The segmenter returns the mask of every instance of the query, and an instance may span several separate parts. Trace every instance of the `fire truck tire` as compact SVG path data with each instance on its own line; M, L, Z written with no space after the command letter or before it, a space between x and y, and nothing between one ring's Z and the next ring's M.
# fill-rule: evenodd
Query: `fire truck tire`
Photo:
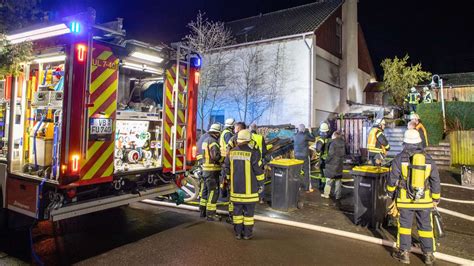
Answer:
M184 202L192 201L196 200L198 198L200 191L200 187L199 180L195 178L191 175L188 175L185 179L185 183L187 184L180 188L185 192L186 196L184 200L186 201Z

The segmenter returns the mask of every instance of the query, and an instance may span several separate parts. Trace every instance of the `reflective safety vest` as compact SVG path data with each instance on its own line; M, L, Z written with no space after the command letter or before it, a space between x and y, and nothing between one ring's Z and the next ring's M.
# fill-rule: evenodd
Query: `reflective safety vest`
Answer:
M326 138L319 136L317 137L316 138L316 147L320 142L322 146L322 150L319 153L320 158L324 160L326 160L328 155L329 145L328 146L330 139L328 138Z
M417 104L419 103L420 95L418 92L412 92L408 94L408 103L411 104Z
M198 156L198 159L200 159L201 164L203 172L204 171L220 171L221 169L220 154L220 148L218 143L216 139L210 136L208 136L208 138L202 142L201 147L202 154L199 154L202 156ZM213 149L217 149L218 157L220 158L211 158L211 150Z
M383 134L383 132L380 128L376 127L372 127L369 133L367 144L367 148L369 152L376 153L381 153L385 155L387 153L387 149L391 146L388 145L384 146L380 143L378 141L379 136Z
M228 164L226 167L229 171L227 177L230 181L230 200L233 202L249 203L259 201L259 196L258 191L259 187L259 183L263 183L264 179L264 171L259 165L259 151L256 149L248 145L242 145L230 150Z
M225 139L226 139L227 134L233 134L232 130L231 130L228 128L227 128L223 130L220 136L219 142L221 154L224 155L226 154L227 150L227 146L228 144Z
M402 178L398 184L399 189L396 202L398 208L414 208L416 209L433 208L433 199L439 199L441 194L432 193L430 192L429 179L432 168L431 164L426 163L426 156L422 153L415 153L412 157L408 157L408 155L401 161L401 172ZM387 185L387 191L393 192L398 187Z
M423 103L431 103L433 102L432 95L430 91L426 92L425 91L423 98Z
M255 143L256 148L260 151L260 158L259 162L262 163L263 157L263 136L259 134L255 133L252 133L252 139Z

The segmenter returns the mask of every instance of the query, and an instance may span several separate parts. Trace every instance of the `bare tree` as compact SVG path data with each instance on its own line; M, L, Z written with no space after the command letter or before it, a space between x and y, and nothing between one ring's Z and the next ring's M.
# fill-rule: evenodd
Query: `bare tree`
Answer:
M261 48L257 46L241 50L236 58L236 73L241 73L234 76L234 87L232 90L232 98L238 112L241 120L250 123L257 121L273 104L273 103L276 98L272 90L277 88L268 84L267 76L271 68L268 67L268 60L265 59Z
M201 122L201 130L204 126L204 121L215 109L220 107L221 102L219 101L226 88L225 82L226 80L226 67L232 60L229 53L225 51L220 51L219 48L232 44L234 41L230 30L226 29L224 23L219 21L211 21L207 19L203 13L199 12L195 20L192 21L187 25L191 32L182 40L189 46L203 57L203 66L200 73L200 85L198 99L198 112Z
M268 80L269 90L270 95L268 111L271 116L275 111L276 104L281 96L282 91L281 91L284 86L285 80L286 75L287 77L286 65L287 67L287 62L285 62L286 55L285 52L285 44L279 43L276 48L274 59L274 64L271 64L269 68L270 68ZM269 118L268 124L272 123L271 119Z

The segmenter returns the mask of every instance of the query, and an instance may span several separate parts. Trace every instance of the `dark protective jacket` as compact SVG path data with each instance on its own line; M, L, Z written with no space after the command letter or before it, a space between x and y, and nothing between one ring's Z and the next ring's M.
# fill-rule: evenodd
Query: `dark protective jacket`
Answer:
M225 167L227 179L229 180L230 186L230 199L232 202L247 203L257 202L260 198L258 193L259 187L263 185L264 177L264 172L259 164L260 156L258 149L255 148L248 144L241 144L230 150L229 154L225 160Z
M423 148L419 145L409 144L405 144L404 150L393 159L390 175L388 180L386 188L389 193L393 193L396 191L397 195L396 200L398 208L423 209L433 207L433 200L439 200L441 195L440 194L441 189L439 173L436 164L430 155L425 153ZM421 199L416 200L411 197L408 188L409 183L408 176L413 174L413 169L423 171L425 180L424 195ZM425 165L421 166L411 166L413 156L420 153L424 154L425 158Z
M432 93L429 91L428 91L424 93L423 98L423 103L432 103L433 101Z
M420 93L416 92L410 92L407 96L405 100L407 102L410 104L419 104L420 98L421 100L421 96Z
M325 160L327 159L329 147L329 143L331 140L328 136L328 134L322 134L316 138L315 148L316 152L319 156L320 159Z
M308 132L306 131L304 132L300 132L296 133L293 137L294 145L294 149L295 157L307 157L309 154L309 142L314 141L314 137Z
M345 155L345 141L340 137L330 141L328 145L329 146L328 150L328 154L327 158L325 162L325 173L326 177L331 178L338 177L342 177L343 169L343 163Z
M220 153L220 147L217 138L208 133L202 135L198 142L197 146L198 148L197 153L197 157L202 167L202 171L220 171L221 167L222 157Z
M369 133L367 144L367 148L369 152L374 153L379 153L386 154L386 152L390 150L390 146L381 128L377 126L373 126L375 127L372 127Z
M427 132L425 128L422 124L423 123L418 123L415 128L419 133L422 140L422 144L423 148L427 147L428 145L428 139Z

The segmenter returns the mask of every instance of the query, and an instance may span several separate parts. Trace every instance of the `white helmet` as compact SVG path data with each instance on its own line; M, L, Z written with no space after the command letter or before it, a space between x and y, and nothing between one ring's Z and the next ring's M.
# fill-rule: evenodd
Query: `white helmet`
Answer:
M425 87L424 85L423 90L425 92L429 91L429 89L426 85Z
M414 87L413 86L410 90L412 91L410 92L416 92L416 88Z
M225 124L224 127L226 128L234 126L235 122L235 119L233 118L229 118L225 120Z
M329 131L329 126L326 122L322 122L324 123L321 123L319 130L320 132L324 132L324 133Z
M221 125L216 123L217 124L212 124L210 127L209 131L207 132L215 132L220 133L221 131Z
M403 142L409 144L417 144L422 142L420 135L418 131L414 129L409 129L405 131L404 136Z
M410 120L411 120L415 119L420 120L420 118L418 114L414 113L410 115Z
M386 123L385 119L381 118L377 119L376 119L374 123L376 125L385 125Z

